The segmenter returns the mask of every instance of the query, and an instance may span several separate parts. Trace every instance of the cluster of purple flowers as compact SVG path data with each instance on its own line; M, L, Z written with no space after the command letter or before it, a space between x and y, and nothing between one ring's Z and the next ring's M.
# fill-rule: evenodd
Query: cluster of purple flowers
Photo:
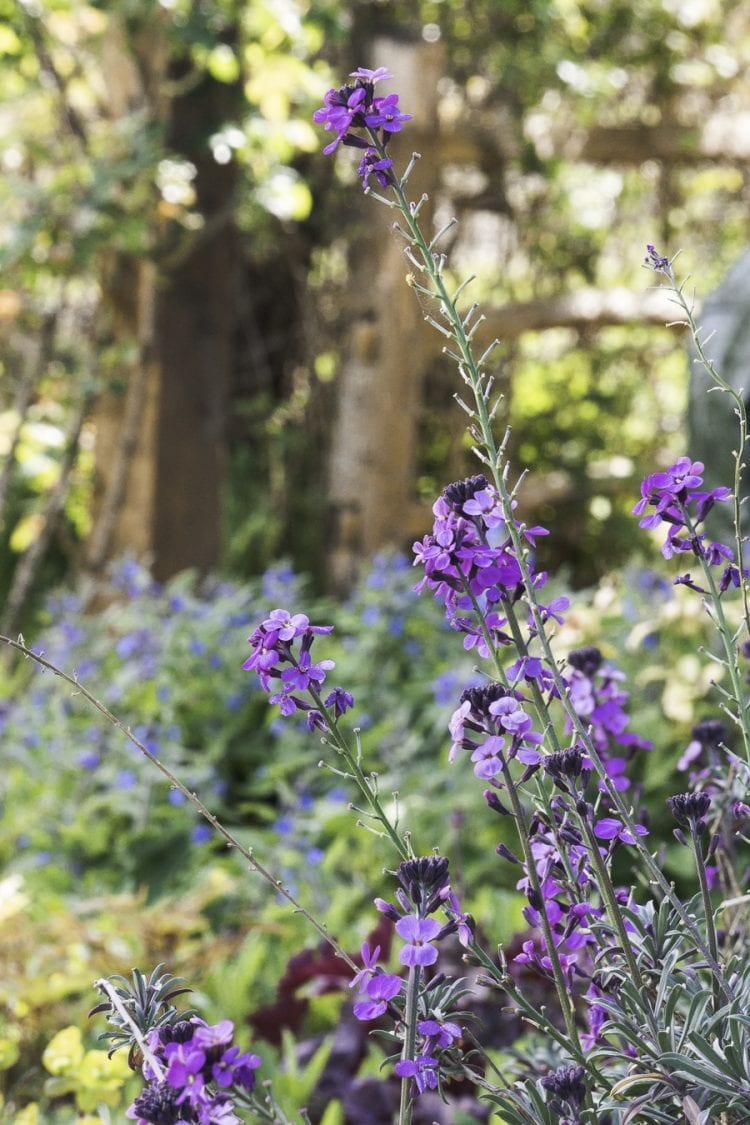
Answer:
M692 462L689 457L683 457L665 471L649 475L642 482L640 500L633 509L633 514L642 515L648 507L654 510L640 519L639 526L646 529L655 529L663 523L667 525L667 534L661 550L664 557L670 560L675 554L691 553L711 566L724 566L718 588L722 593L731 585L738 587L740 583L740 574L732 549L724 544L711 540L699 529L715 503L728 501L732 495L730 488L720 487L709 491L701 490L703 466L702 462ZM679 584L687 585L701 593L706 592L686 574L675 580Z
M504 630L508 619L503 614L503 606L515 603L523 594L523 574L507 528L499 494L482 474L448 485L433 506L434 519L433 532L414 544L415 564L423 566L425 577L416 585L417 592L427 587L443 602L451 626L465 634L464 649L475 648L481 657L490 658L487 635L498 645L512 644L512 636ZM567 598L557 598L548 606L539 606L543 621L553 617L561 623L560 613L569 606ZM517 523L525 540L533 547L538 537L549 534L543 527L526 527ZM539 589L546 583L547 574L530 570L534 586ZM476 618L477 608L482 615L484 628ZM538 674L543 674L540 662L535 660L532 667L539 665Z
M541 759L538 747L542 740L540 735L532 729L532 719L524 709L525 697L520 691L505 688L501 683L494 682L465 689L461 694L459 706L450 719L449 728L453 740L449 760L453 761L460 749L470 750L475 775L498 789L504 786L500 778L510 760L516 759L527 767L527 776L534 772Z
M254 1086L256 1069L262 1060L251 1052L242 1054L233 1041L234 1029L232 1021L224 1020L215 1025L209 1025L196 1017L152 1030L147 1037L147 1044L154 1059L160 1064L163 1073L159 1076L148 1059L143 1062L143 1074L148 1083L126 1112L128 1118L142 1125L240 1125L241 1121L234 1110L233 1088L250 1093Z
M631 720L625 709L630 694L623 687L625 678L623 673L611 664L605 664L600 650L591 645L569 653L565 678L570 701L577 715L583 720L589 731L593 743L603 763L610 782L617 790L623 791L631 786L626 771L629 760L637 749L650 750L653 744L627 729ZM571 720L566 720L566 729L569 733L572 729ZM604 790L604 783L600 781L600 789Z
M413 115L400 112L398 94L375 96L374 87L377 82L391 79L392 75L384 68L373 70L360 68L350 75L355 81L336 89L329 89L324 98L324 105L314 113L314 122L324 125L325 130L334 133L335 137L323 150L325 154L332 154L341 143L364 151L358 172L366 189L372 174L383 188L395 183L392 171L393 162L386 154L386 147L392 134L400 131L404 122L411 119ZM353 130L365 131L365 137Z
M320 698L319 694L328 673L335 665L334 661L327 659L314 664L311 657L311 648L315 636L332 632L334 626L312 626L305 614L291 614L288 610L275 609L254 631L248 639L252 651L242 668L257 672L262 687L270 696L270 702L279 704L282 715L289 716L301 711L305 713L308 728L326 730L327 723L317 704ZM337 718L344 714L354 703L352 695L337 686L325 697L324 706ZM312 695L313 703L301 697L301 691ZM278 688L274 687L273 680L279 680ZM300 648L294 650L297 640Z
M407 968L426 968L434 965L439 957L436 943L449 934L457 933L461 943L467 948L472 940L470 923L450 888L447 859L438 855L401 862L397 872L400 885L395 894L398 906L381 899L375 899L376 908L395 923L395 930L404 943L399 953L399 961ZM416 1092L420 1094L439 1085L440 1054L462 1036L461 1026L442 1012L429 1011L422 992L423 1018L417 1021L417 1030L422 1039L413 1058L400 1059L394 1070L399 1077L413 1079ZM406 983L400 975L387 973L377 964L381 951L379 945L372 951L366 942L361 949L363 966L350 983L360 990L352 1011L359 1020L367 1021L379 1018L405 989ZM433 916L440 907L449 915L449 922L442 922ZM397 1022L401 1017L400 1010L393 1006L391 1013Z

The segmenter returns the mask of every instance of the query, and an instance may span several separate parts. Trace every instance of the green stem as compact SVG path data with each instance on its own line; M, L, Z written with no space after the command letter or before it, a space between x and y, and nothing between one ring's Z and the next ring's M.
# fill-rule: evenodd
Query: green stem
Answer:
M597 887L604 900L610 922L616 931L632 979L643 999L643 1008L655 1045L659 1047L658 1028L646 987L635 957L629 935L628 935L608 868L602 859L598 843L593 833L590 822L585 815L580 815L579 822L586 840L590 858L596 870L598 880Z
M502 772L505 785L511 804L518 835L523 851L527 874L535 895L547 952L550 959L557 994L567 1033L573 1048L580 1052L580 1043L570 996L570 990L566 983L553 934L546 910L546 905L529 837L525 811L519 797L507 763L503 758Z
M696 828L695 822L690 819L690 835L695 857L703 904L708 945L714 959L718 960L718 945L713 912L703 854L699 837ZM721 999L718 981L714 977L712 984L714 1010L718 1011L721 1005Z
M325 705L317 690L311 684L308 691L316 706L325 719L328 729L328 742L343 758L350 773L361 793L371 808L373 816L381 825L396 849L402 860L413 858L414 852L399 836L395 826L390 821L373 789L372 784L363 771L356 756L352 752L347 741L339 729L336 719Z
M416 1051L418 1001L421 976L421 968L417 965L411 965L409 971L407 985L405 1011L404 1010L405 1031L401 1057L401 1061L414 1060ZM398 1125L410 1125L412 1114L412 1099L409 1092L414 1079L404 1076L401 1080L401 1092Z

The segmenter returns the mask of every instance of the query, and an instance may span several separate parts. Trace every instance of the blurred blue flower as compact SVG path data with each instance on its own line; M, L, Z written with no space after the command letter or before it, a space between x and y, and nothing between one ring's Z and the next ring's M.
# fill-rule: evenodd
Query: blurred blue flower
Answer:
M132 789L136 783L136 774L131 770L126 769L121 771L116 775L115 784L117 788L125 790Z

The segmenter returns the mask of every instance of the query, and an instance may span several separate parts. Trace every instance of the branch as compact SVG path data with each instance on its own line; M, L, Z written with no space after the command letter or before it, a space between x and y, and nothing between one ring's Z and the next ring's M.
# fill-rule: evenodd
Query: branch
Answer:
M663 325L674 319L674 308L665 293L658 290L638 294L624 288L604 289L583 288L564 295L516 303L485 310L485 319L477 333L477 340L485 346L495 338L504 339L516 338L525 332L540 331L554 327L597 328L613 325L627 325L637 322Z

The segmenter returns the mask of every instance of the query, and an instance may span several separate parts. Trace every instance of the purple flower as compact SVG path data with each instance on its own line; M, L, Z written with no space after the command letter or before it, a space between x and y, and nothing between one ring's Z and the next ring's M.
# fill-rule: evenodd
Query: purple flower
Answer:
M380 67L373 70L361 67L350 74L351 77L364 79L374 85L376 83L380 81L391 80L394 76L384 67Z
M473 939L473 935L468 915L461 911L459 900L456 895L448 889L445 895L445 909L449 911L453 921L457 923L459 941L465 949L470 947Z
M355 81L339 88L329 90L324 97L324 105L313 113L313 120L336 136L324 149L324 154L331 154L342 144L365 150L359 169L364 188L368 187L370 175L374 174L381 186L386 187L395 182L391 173L392 161L385 156L384 150L392 134L401 130L403 123L411 119L412 115L401 112L398 104L400 95L394 93L375 98L374 87L377 82L392 77L384 67L373 70L359 68L349 76Z
M403 983L402 979L396 975L382 973L374 975L366 984L353 1008L354 1015L358 1019L364 1021L375 1019L385 1013L389 1001L395 997L401 990Z
M354 706L354 700L352 695L340 687L336 687L327 697L324 702L326 707L333 710L336 717L342 716L346 711Z
M227 1019L219 1022L215 1025L199 1025L194 1032L193 1041L198 1047L208 1049L219 1046L227 1046L232 1042L234 1030L233 1022Z
M214 1082L221 1087L239 1085L248 1091L253 1088L255 1076L253 1071L262 1064L260 1057L249 1053L241 1054L238 1046L234 1045L228 1048L211 1067L211 1074Z
M447 1048L457 1039L461 1037L462 1031L460 1025L452 1022L440 1022L434 1019L418 1020L417 1027L420 1034L435 1040L435 1045L440 1048Z
M437 1072L438 1060L430 1056L420 1055L414 1060L407 1059L399 1061L395 1067L395 1073L402 1078L413 1078L419 1095L427 1089L436 1089L438 1085L438 1077Z
M418 918L410 915L399 919L395 927L397 932L407 943L400 952L399 959L405 966L426 966L434 964L438 956L438 950L429 943L441 933L442 924L436 918Z
M174 1088L180 1092L176 1100L178 1105L188 1100L194 1106L200 1098L205 1084L205 1080L202 1070L207 1059L204 1051L195 1048L191 1042L185 1043L171 1043L166 1046L164 1053L168 1063L165 1080Z
M371 950L368 942L364 942L360 950L363 967L354 976L349 985L350 988L358 987L362 989L368 980L374 975L381 952L380 944Z
M413 114L402 114L398 108L399 95L394 93L381 98L374 98L370 113L365 115L365 121L368 127L373 128L382 127L385 132L397 132L401 130L403 122L412 119Z
M393 161L389 158L380 156L376 149L372 147L368 147L359 164L358 173L366 190L369 186L369 178L373 174L382 188L387 187L395 182L393 175L390 170L393 166Z
M605 817L594 823L594 833L597 838L605 840L619 840L626 844L631 845L635 844L635 839L632 833L618 818ZM637 835L642 836L648 835L648 830L642 825L636 823L634 827Z
M644 265L651 270L665 272L670 270L670 263L669 259L658 254L653 244L648 244L646 248L647 254L644 260Z

